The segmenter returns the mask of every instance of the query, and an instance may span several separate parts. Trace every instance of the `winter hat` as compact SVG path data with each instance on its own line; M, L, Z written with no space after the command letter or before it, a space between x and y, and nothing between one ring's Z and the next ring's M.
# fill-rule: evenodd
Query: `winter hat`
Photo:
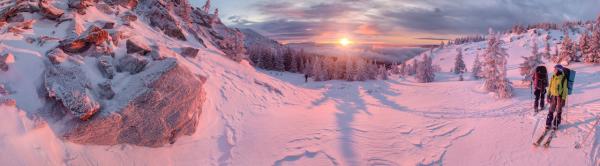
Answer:
M563 71L563 66L559 64L558 64L554 67L560 71Z

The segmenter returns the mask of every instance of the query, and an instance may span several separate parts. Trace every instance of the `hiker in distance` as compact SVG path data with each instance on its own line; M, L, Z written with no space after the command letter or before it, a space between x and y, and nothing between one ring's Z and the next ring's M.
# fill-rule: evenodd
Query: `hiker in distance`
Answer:
M544 110L545 106L545 101L546 89L548 86L548 77L547 68L544 66L540 66L536 67L535 72L532 77L532 82L534 89L534 93L535 97L534 106L535 113L537 113L541 110Z
M561 122L561 116L563 107L567 98L568 92L568 88L566 75L564 69L563 65L556 65L554 68L554 73L550 81L548 89L548 95L547 99L550 105L549 110L548 116L546 122L546 129L550 129L557 130ZM556 113L556 116L553 114Z

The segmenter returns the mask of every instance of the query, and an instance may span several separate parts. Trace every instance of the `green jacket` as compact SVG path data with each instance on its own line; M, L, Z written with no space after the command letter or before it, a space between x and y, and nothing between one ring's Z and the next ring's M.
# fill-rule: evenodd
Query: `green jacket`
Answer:
M564 74L558 75L554 74L551 79L550 82L548 89L549 95L552 96L562 96L560 97L564 100L566 100L568 93L568 91L567 80L563 78L566 76Z

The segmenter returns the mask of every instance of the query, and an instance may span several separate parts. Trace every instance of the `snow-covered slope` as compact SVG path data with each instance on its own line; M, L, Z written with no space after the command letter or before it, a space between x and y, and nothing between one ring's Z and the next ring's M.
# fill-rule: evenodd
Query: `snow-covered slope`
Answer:
M459 47L465 49L465 61L470 69L473 56L485 43L476 43L445 48L434 52L434 63L443 67L443 72L437 73L436 82L427 84L415 83L412 78L400 79L397 75L388 80L357 82L335 81L305 83L303 75L257 70L245 61L233 62L207 37L202 37L209 48L203 48L202 43L186 33L187 41L176 40L140 20L134 22L131 36L141 36L147 41L169 46L168 53L192 73L206 78L205 88L206 96L196 133L179 138L174 144L156 148L143 147L124 144L109 146L81 145L62 140L53 127L34 115L46 100L36 92L41 85L41 77L46 60L45 52L59 43L53 41L41 46L25 42L24 38L44 35L62 37L67 35L60 31L53 32L48 29L66 29L63 23L53 28L55 22L42 19L20 35L5 33L0 36L2 48L15 54L15 63L10 64L9 72L0 72L0 83L6 84L11 93L7 96L17 100L16 107L4 105L0 107L0 164L5 165L596 165L600 164L600 132L595 131L580 150L572 147L575 142L581 142L600 113L600 66L577 64L570 66L578 72L575 95L571 96L564 126L549 149L533 148L531 144L533 135L538 135L545 121L532 116L532 104L528 87L517 83L521 78L516 67L529 52L527 44L531 37L525 36L506 45L511 56L509 62L509 78L516 84L515 98L502 100L480 90L481 80L456 81L458 77L448 72L454 63L455 49ZM117 19L91 8L81 20L88 20L87 25L95 21ZM178 54L180 47L200 47L197 57L185 57ZM114 52L125 53L122 46ZM86 56L82 63L89 63ZM34 14L26 17L40 17Z

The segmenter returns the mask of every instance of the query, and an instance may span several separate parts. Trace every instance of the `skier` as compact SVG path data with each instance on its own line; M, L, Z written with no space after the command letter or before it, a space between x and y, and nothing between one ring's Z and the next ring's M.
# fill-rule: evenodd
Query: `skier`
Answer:
M562 65L556 65L554 68L554 74L551 79L549 84L548 91L548 95L547 99L550 105L549 112L546 123L546 129L550 129L552 127L553 130L557 130L560 124L561 120L562 108L565 103L568 93L567 79L565 77L564 71ZM553 115L556 111L556 116Z
M540 66L536 67L535 72L532 77L534 90L535 99L534 104L535 113L538 113L540 110L544 110L545 106L544 106L545 101L546 89L548 86L548 79L547 70L545 66Z
M309 82L308 81L309 75L307 74L304 75L305 79L305 83Z

